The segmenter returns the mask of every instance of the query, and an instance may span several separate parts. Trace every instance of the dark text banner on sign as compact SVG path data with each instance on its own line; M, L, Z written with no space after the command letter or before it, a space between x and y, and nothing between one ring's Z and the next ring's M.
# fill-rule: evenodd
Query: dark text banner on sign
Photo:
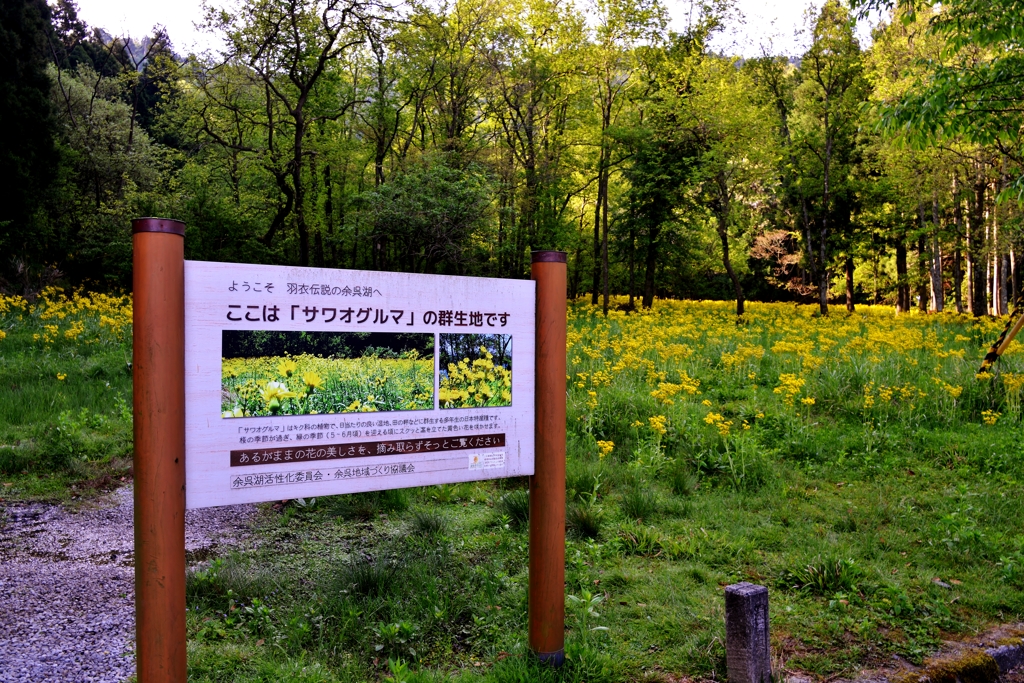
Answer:
M234 450L230 452L232 468L262 463L302 462L369 457L373 456L401 454L410 455L474 449L478 450L505 446L505 434L488 434L461 437L414 439L391 441L364 442L322 445L291 449L276 448L251 450Z

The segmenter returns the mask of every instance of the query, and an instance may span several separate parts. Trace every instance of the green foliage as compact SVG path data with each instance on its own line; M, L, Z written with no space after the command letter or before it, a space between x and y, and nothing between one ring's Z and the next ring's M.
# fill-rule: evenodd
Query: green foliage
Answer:
M620 502L620 509L626 518L637 521L650 521L657 511L658 507L658 501L656 493L650 488L645 486L634 486L626 490L622 495Z
M449 528L449 521L445 515L437 511L425 509L415 511L412 516L410 524L411 533L427 538L432 539L445 535Z
M595 540L599 538L604 521L604 510L594 502L588 501L572 501L567 505L566 516L567 532L579 538L585 538Z
M529 520L530 513L529 492L525 489L514 489L500 496L496 502L495 509L501 520L515 529L525 528Z
M845 558L818 558L809 563L783 572L779 581L784 587L811 592L817 595L826 596L842 591L853 592L858 589L858 584L864 575L853 559Z

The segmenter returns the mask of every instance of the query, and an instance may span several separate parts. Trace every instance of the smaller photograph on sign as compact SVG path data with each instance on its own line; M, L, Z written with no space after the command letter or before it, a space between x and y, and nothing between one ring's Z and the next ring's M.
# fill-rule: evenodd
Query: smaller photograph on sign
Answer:
M377 333L246 330L223 330L222 335L221 413L223 418L421 410L432 410L434 402L434 335L421 333Z
M500 334L439 334L439 408L446 409L511 406L512 402L512 336Z

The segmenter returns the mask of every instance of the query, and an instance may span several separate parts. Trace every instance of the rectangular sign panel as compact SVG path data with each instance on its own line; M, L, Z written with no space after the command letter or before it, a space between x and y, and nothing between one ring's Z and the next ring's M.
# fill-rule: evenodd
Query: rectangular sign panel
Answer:
M192 508L528 475L534 472L535 285L532 281L185 261L186 506Z

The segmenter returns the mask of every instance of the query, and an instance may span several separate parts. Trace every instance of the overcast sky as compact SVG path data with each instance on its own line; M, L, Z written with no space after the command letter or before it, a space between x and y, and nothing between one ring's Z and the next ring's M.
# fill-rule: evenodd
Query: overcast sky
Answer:
M78 0L81 18L90 26L103 28L113 34L145 35L156 23L165 26L177 51L182 54L218 47L211 38L193 27L202 17L201 0L175 0L132 2L121 0ZM713 47L718 51L746 56L757 56L761 54L761 45L770 46L773 53L794 56L804 53L806 46L804 34L800 30L804 24L803 16L811 0L737 0L737 8L744 16L743 22L733 22L730 30L716 36ZM663 0L672 15L674 29L685 27L690 3L685 0ZM871 29L866 22L862 22L858 31L862 45L866 46ZM221 0L213 0L213 5L219 5Z

